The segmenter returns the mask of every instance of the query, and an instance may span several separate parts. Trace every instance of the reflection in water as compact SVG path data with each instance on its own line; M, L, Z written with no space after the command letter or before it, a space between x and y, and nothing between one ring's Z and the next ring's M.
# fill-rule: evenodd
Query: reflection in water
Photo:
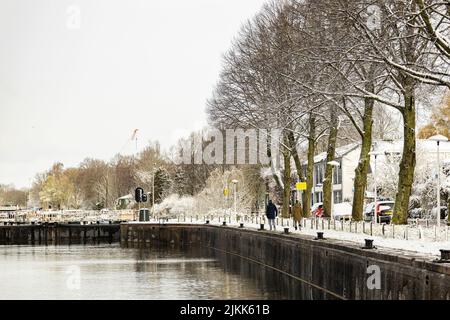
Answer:
M212 299L324 299L323 293L314 290L297 280L239 257L204 248L177 249L173 248L145 248L141 249L121 248L117 245L104 245L102 246L51 246L47 247L15 246L0 247L0 299L150 299L154 300L167 299L181 300ZM75 288L69 284L77 274L70 271L79 270L79 288Z

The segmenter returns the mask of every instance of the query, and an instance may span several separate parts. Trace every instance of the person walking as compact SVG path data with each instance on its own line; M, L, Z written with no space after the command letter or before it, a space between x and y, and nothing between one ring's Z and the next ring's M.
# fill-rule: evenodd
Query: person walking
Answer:
M301 228L302 211L302 207L299 201L297 200L294 206L293 211L293 219L295 230L298 230L298 228Z
M275 220L278 214L278 210L276 206L273 204L272 200L269 200L269 202L266 208L266 216L268 219L270 230L272 230L272 225L275 231L276 229Z

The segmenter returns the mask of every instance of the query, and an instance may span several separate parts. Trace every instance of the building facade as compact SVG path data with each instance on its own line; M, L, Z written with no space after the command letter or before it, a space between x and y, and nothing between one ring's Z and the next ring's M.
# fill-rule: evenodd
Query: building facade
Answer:
M355 171L358 165L361 149L361 145L357 143L353 143L336 149L335 160L341 165L333 170L333 191L334 203L352 202L353 200ZM402 157L403 151L403 140L395 140L391 141L374 141L372 150L380 154L377 158L377 168L378 172L386 172L383 168L390 166L398 166ZM424 167L420 170L426 170L432 174L436 172L437 164L437 143L429 140L417 140L417 156ZM325 152L318 155L314 158L314 170L312 194L312 204L323 202L323 182L325 174L327 153ZM440 158L442 163L450 161L450 142L441 142L439 150ZM371 156L371 164L369 170L371 176L375 169L375 159ZM374 192L369 191L365 193L369 199ZM306 174L306 163L304 169Z

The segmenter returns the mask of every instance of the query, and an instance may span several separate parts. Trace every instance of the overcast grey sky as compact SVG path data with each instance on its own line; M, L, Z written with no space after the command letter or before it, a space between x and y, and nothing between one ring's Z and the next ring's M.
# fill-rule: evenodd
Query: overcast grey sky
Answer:
M206 125L205 101L210 96L220 70L222 54L226 51L241 25L262 7L264 0L0 0L0 183L12 183L18 187L29 186L36 173L46 170L56 161L63 162L66 167L77 166L86 156L108 160L121 151L132 152L132 144L122 149L136 127L140 130L139 139L141 148L148 140L159 140L165 148L182 135Z

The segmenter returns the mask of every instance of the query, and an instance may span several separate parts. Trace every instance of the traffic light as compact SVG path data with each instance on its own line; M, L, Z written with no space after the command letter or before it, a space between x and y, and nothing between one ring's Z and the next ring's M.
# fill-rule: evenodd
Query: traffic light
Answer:
M143 199L144 194L144 190L141 188L137 188L135 191L135 200L137 203L141 203Z
M142 202L146 203L148 200L148 196L145 192L142 196Z

